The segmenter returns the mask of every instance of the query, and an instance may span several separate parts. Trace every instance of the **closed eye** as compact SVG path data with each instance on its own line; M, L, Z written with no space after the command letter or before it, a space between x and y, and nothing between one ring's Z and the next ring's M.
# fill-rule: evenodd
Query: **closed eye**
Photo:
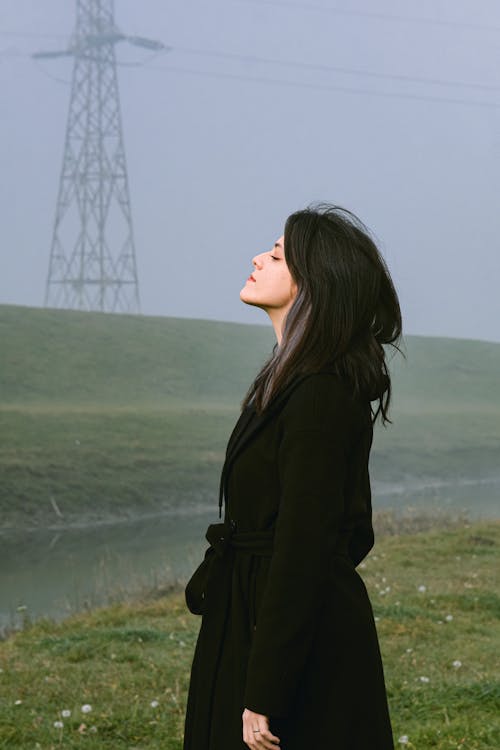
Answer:
M279 260L279 258L275 256L271 255L270 257L275 260Z

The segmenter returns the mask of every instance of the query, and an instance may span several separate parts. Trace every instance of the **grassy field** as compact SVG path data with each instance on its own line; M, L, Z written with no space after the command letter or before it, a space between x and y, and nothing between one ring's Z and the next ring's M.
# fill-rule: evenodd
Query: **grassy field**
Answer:
M0 305L0 336L2 343L0 382L0 530L38 526L65 526L75 523L124 518L159 512L186 502L216 503L219 476L226 444L239 412L239 404L248 386L275 342L271 327L196 320L39 309ZM405 337L406 361L399 354L390 361L394 392L393 425L376 428L370 463L373 478L386 481L483 477L497 472L500 447L500 396L497 385L500 362L500 344L476 341L409 336Z
M3 427L1 441L2 478L0 500L3 516L0 528L60 525L77 521L94 522L111 518L118 519L158 512L185 502L217 503L218 477L224 456L225 442L230 425L229 408L214 407L207 404L206 408L176 405L149 410L131 407L106 407L77 409L52 407L48 410L31 407L25 410L5 410L1 416Z
M419 750L497 750L500 746L500 694L498 633L500 602L497 585L500 556L500 522L484 522L421 533L380 537L374 549L360 567L373 604L382 650L396 746ZM47 621L32 624L0 643L0 748L52 750L59 748L150 750L180 750L190 665L200 620L188 612L181 587L168 592L157 592L138 602L118 605L78 616L57 625Z

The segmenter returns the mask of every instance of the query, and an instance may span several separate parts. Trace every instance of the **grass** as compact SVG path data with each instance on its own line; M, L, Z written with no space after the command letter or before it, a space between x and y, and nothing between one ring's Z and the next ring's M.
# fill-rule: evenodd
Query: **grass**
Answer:
M249 379L270 351L275 340L272 327L203 320L34 308L0 304L0 339L2 343L2 369L0 373L0 389L3 404L123 405L130 404L151 405L189 401L236 402L242 397L242 383Z
M0 376L0 530L61 526L159 513L189 502L214 502L226 443L239 413L239 403L256 372L275 342L271 327L198 320L52 310L0 305L0 337L3 343ZM403 345L408 360L398 355L390 360L394 394L390 425L385 430L377 422L370 461L372 476L383 482L421 479L478 478L497 473L500 448L500 397L496 382L500 365L500 343L407 335Z
M232 417L235 423L237 417L229 408L207 404L196 407L174 407L151 410L128 407L75 408L8 410L3 411L0 468L2 479L0 490L0 506L5 513L1 524L4 528L68 524L82 520L89 522L123 518L160 512L188 501L215 501L219 474Z
M397 535L391 522L359 570L366 583L375 612L383 657L396 746L419 750L498 750L500 739L498 716L500 699L498 629L500 598L497 589L497 574L500 557L500 522L456 523L451 527ZM182 586L138 601L124 603L73 617L59 624L46 621L30 624L0 643L0 748L52 750L58 748L180 750L190 665L200 620L186 609ZM84 704L92 705L90 713L81 713ZM72 711L69 718L60 716L64 709ZM63 721L63 728L55 728L55 721Z

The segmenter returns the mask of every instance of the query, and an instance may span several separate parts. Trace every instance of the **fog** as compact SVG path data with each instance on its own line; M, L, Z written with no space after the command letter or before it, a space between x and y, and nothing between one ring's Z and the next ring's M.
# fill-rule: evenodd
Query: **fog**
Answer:
M405 333L500 341L500 179L500 8L495 0L313 0L229 0L206 3L190 0L115 0L115 21L123 33L160 40L171 49L159 54L121 42L116 48L141 297L141 313L268 324L266 314L239 301L239 292L252 268L252 256L272 247L290 213L316 200L334 202L355 211L374 232L400 295ZM0 303L42 306L44 295L69 102L72 59L33 60L32 52L65 49L74 27L76 1L3 0L0 21L0 141L2 228Z

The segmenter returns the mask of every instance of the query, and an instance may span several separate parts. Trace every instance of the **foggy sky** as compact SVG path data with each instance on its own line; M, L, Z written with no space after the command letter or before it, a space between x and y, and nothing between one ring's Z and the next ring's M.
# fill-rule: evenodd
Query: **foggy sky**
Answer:
M239 301L239 292L252 269L251 257L273 246L289 213L321 199L353 209L375 234L401 299L405 334L439 335L500 341L500 7L495 0L290 0L220 0L207 3L190 0L115 0L116 21L122 32L159 39L174 49L153 59L149 52L122 44L116 49L120 62L145 64L118 68L143 313L269 324L266 314ZM0 18L0 144L2 231L0 303L42 306L43 302L70 92L71 58L35 62L28 56L37 50L64 49L74 27L74 0L3 0ZM199 52L229 53L303 64L299 66L237 59ZM308 68L305 64L341 67L345 72ZM375 77L369 73L391 74L392 78Z

